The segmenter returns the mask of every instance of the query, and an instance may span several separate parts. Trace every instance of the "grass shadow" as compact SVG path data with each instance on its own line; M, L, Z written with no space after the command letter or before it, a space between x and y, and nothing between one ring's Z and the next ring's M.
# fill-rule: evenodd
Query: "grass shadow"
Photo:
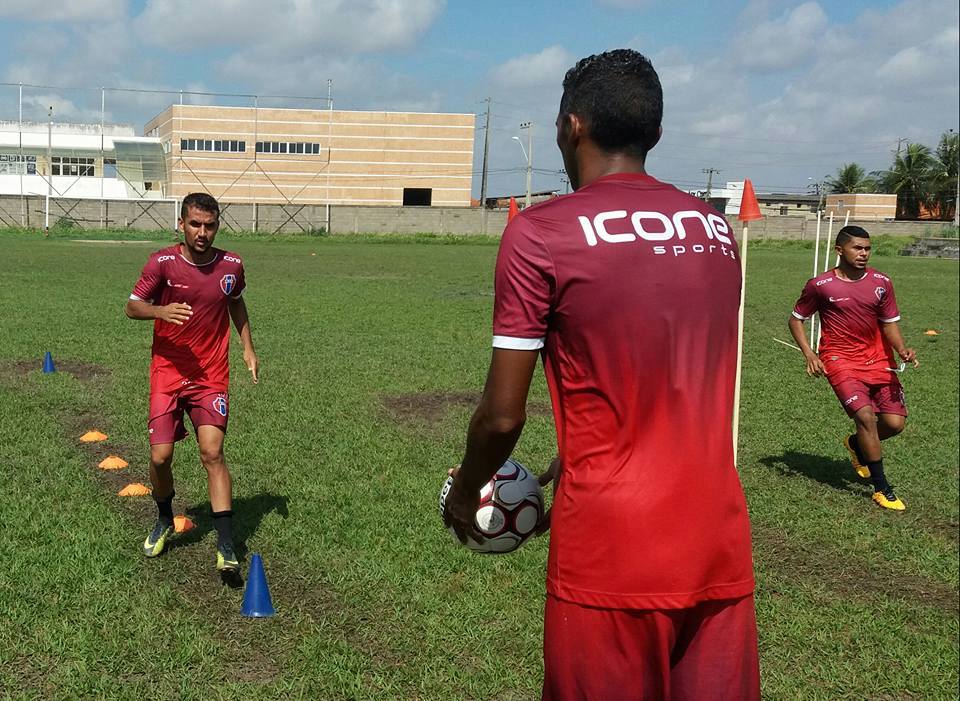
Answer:
M758 462L785 475L801 475L836 489L869 498L872 492L869 488L869 483L858 478L849 461L832 459L823 456L787 450L780 455L760 458Z
M248 551L246 541L255 534L264 517L270 513L275 512L285 519L289 516L288 506L289 497L267 493L246 497L234 497L233 502L233 530L235 551L238 557L242 558L246 556ZM186 513L194 522L195 528L187 533L178 535L171 543L171 547L178 547L192 545L202 540L213 529L210 502L206 501L186 509Z

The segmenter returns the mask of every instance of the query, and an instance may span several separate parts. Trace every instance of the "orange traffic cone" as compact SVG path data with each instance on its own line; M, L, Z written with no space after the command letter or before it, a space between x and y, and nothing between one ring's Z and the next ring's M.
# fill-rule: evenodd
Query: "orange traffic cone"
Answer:
M515 217L519 214L519 209L515 199L512 195L510 198L508 213L507 216L507 224Z

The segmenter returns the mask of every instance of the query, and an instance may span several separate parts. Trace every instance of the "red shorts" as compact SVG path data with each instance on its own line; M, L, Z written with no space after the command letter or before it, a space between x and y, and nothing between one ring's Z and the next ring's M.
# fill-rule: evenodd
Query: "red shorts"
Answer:
M187 434L183 418L186 410L195 431L201 425L214 425L226 432L229 411L228 396L226 392L212 391L208 388L190 388L174 393L151 393L148 427L151 445L158 444L174 443L184 438Z
M560 600L548 594L545 613L543 700L548 701L730 701L758 701L760 696L758 648L753 595L739 599L704 602L688 609L664 610L634 610L591 608Z
M903 388L899 381L895 378L879 383L869 383L851 376L846 375L831 385L847 414L852 417L859 410L868 406L872 407L876 414L893 414L907 417L907 411Z

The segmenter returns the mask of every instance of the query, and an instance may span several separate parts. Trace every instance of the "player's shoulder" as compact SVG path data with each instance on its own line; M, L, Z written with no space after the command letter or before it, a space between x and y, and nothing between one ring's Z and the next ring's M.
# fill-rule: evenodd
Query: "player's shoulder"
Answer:
M242 258L238 254L234 252L221 249L215 249L218 257L218 261L227 264L242 266L243 264Z
M152 263L161 264L166 262L175 260L180 255L179 244L175 244L158 250L150 254L148 261Z
M816 276L809 279L807 284L816 288L821 288L825 286L828 286L837 281L837 280L834 270L831 269Z

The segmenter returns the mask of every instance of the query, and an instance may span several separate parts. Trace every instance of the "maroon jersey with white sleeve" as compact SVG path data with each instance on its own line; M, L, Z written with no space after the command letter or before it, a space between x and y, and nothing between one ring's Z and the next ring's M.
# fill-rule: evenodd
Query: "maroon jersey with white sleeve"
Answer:
M171 393L185 387L203 387L214 391L227 392L229 380L228 360L230 333L229 301L240 297L245 287L244 268L238 255L214 248L214 259L203 265L195 265L183 257L178 244L153 253L149 258L129 299L149 301L158 306L184 302L192 307L192 316L180 326L157 319L154 325L151 370L151 393Z
M704 600L737 598L750 594L754 588L748 515L743 492L733 463L732 420L741 275L737 248L728 223L709 205L647 175L623 173L603 177L573 193L524 210L504 231L496 267L493 345L498 348L541 350L553 406L563 473L553 506L547 588L553 596L580 604L612 608L686 608Z
M893 351L881 332L881 324L899 321L900 315L891 278L874 269L867 268L864 275L856 281L838 277L835 269L810 279L805 285L793 311L795 317L804 321L819 312L822 331L818 352L832 382L846 375L876 375L876 381L881 382L892 376L888 368L895 367Z

